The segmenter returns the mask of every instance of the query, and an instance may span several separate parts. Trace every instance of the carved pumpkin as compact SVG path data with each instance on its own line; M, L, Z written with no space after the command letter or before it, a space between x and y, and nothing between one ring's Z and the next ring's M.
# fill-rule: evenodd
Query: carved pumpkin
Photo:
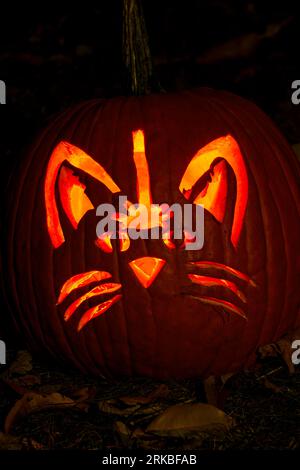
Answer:
M32 348L48 351L62 360L71 362L86 372L107 375L146 375L161 378L203 376L234 371L253 363L258 346L275 340L299 322L299 247L300 234L299 211L299 168L291 149L269 119L252 104L231 94L203 89L176 95L158 95L136 98L119 98L106 101L96 100L79 105L57 117L35 143L11 185L5 272L7 299L16 324ZM205 210L204 247L196 251L186 250L190 235L183 233L182 241L164 237L157 240L133 240L125 236L113 241L109 233L97 239L95 231L98 220L95 209L101 202L113 203L119 194L126 194L130 202L139 204L189 202L195 205L202 204Z

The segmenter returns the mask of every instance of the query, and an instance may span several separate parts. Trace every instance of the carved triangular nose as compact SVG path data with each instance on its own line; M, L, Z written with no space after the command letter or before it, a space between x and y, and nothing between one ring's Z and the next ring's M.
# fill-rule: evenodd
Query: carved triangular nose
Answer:
M163 267L165 263L165 261L161 259L153 257L143 257L137 259L130 262L129 265L133 271L137 278L144 288L148 288L153 282Z

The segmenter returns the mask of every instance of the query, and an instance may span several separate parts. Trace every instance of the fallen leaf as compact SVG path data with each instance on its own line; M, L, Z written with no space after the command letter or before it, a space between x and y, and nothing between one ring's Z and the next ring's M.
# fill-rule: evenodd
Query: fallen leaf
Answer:
M162 405L159 403L155 403L148 406L144 406L139 409L138 413L144 415L154 415L158 413L162 410Z
M234 373L228 373L220 376L220 380L222 384L222 386L225 386L230 379L236 374Z
M146 450L160 450L165 449L166 444L165 443L162 439L155 439L149 440L151 439L144 439L146 440L142 440L138 441L137 446L139 448Z
M160 415L153 420L147 428L146 431L150 433L164 437L174 437L189 438L194 437L204 432L221 431L228 430L233 423L232 419L222 411L211 405L199 403L194 404L180 404L172 406L167 409Z
M90 404L86 402L78 401L80 402L76 402L76 408L80 410L85 412L86 413L88 412L90 408Z
M169 389L164 386L162 387L160 386L155 389L149 394L145 396L134 396L132 397L128 396L120 397L116 399L104 400L99 402L98 405L100 411L126 417L133 415L147 415L156 414L161 411L161 404L157 403L153 403L161 397L165 396L169 393ZM126 408L123 407L127 404Z
M159 399L166 398L170 395L170 391L169 387L165 384L161 384L153 390L149 395L152 399Z
M72 398L76 399L77 403L80 401L80 402L84 401L88 401L95 397L96 392L96 388L94 387L83 387L83 388L76 390L71 394Z
M32 370L32 357L30 353L28 351L22 350L23 351L18 351L16 359L9 367L9 373L12 374L24 375L25 374Z
M282 387L280 387L273 383L268 379L265 376L261 381L261 382L265 388L270 390L275 393L279 393L283 392L284 388Z
M11 378L9 374L8 373L4 373L1 377L2 382L5 384L15 392L20 395L22 396L28 392L32 386L37 385L40 383L40 379L38 376L32 375L28 375L17 377Z
M129 416L135 412L140 408L140 405L132 406L128 408L122 409L121 410L118 406L118 401L116 400L103 400L98 403L99 410L105 413L116 414L116 415L125 416Z
M62 388L62 384L47 384L43 385L42 384L39 388L38 386L38 393L43 394L49 394L59 392Z
M228 395L228 391L226 387L226 384L234 374L233 373L229 373L221 376L211 376L204 380L203 383L204 390L207 403L213 405L222 409L225 401Z
M23 446L22 441L20 437L12 436L8 434L4 434L3 432L0 432L0 450L21 450Z
M114 424L114 429L118 436L121 442L125 447L129 447L130 443L132 442L131 439L132 433L130 429L126 426L126 424L120 421L116 421Z
M24 437L22 440L22 450L45 450L46 448L44 445L38 442L31 438Z
M147 404L151 402L152 400L152 398L148 396L124 396L126 397L122 397L118 398L118 400L126 405L131 406Z
M170 391L166 384L161 384L153 390L148 394L143 396L127 396L118 398L121 402L127 405L131 406L141 404L139 405L148 404L161 398L165 398L169 395Z
M218 397L219 387L217 378L215 376L211 376L206 379L205 379L203 383L206 397L207 403L216 406L218 406Z
M76 402L73 400L58 393L54 393L47 395L42 395L37 393L31 392L27 392L21 399L17 401L9 412L5 420L4 429L5 433L9 433L10 431L18 420L27 416L28 414L52 407L60 407L75 406Z
M165 447L165 443L163 439L157 439L157 436L147 433L142 429L141 428L137 428L132 434L132 438L135 442L136 447L146 449L158 449L163 448Z
M135 439L141 439L148 436L143 429L139 428L137 428L133 431L132 436L132 438Z
M263 346L258 349L258 353L261 359L264 359L268 357L281 357L287 367L290 374L295 373L295 367L292 361L292 357L294 350L292 347L292 343L296 340L300 338L300 329L296 329L295 331L288 333L276 342Z
M41 383L41 380L39 376L33 375L26 375L19 377L17 380L21 385L30 387Z
M10 388L19 395L23 396L24 395L28 392L28 389L19 383L19 381L11 378L9 378L7 374L3 374L1 377L1 380Z

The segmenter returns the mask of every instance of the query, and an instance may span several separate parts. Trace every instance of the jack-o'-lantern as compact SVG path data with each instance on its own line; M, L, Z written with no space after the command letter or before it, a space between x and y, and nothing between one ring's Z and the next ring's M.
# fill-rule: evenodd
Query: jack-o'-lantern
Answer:
M300 233L299 210L299 169L293 152L269 119L254 105L229 93L201 90L178 94L97 100L81 104L57 117L36 142L12 183L5 272L7 298L17 326L33 348L47 350L62 360L71 362L85 371L105 375L145 375L161 378L203 376L235 371L252 363L258 346L275 340L299 322L299 245ZM204 243L201 249L189 250L190 235L183 230L181 240L162 235L155 239L132 239L124 233L114 239L108 230L101 238L96 236L97 217L96 208L103 203L114 204L118 195L126 195L130 204L181 204L201 205L204 209ZM115 216L120 224L122 216L116 212ZM152 229L151 222L143 229Z

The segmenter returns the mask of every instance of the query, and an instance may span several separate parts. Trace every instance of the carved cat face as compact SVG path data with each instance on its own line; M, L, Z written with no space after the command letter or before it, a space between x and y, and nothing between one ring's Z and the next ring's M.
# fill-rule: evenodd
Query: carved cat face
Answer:
M184 200L196 205L202 205L221 225L224 220L228 195L228 169L233 172L236 187L234 209L230 234L230 240L233 247L237 247L243 226L248 197L248 178L243 156L235 139L230 134L213 140L198 150L189 163L178 185L178 189ZM92 179L100 185L104 185L111 194L120 194L122 190L100 163L81 149L67 142L61 141L53 150L48 164L44 187L47 224L48 232L53 246L56 250L64 243L68 243L65 237L59 212L63 211L74 230L78 230L78 225L88 212L96 209L86 192L86 186L81 180L82 174ZM147 207L149 214L158 210L157 226L162 227L171 218L171 212L164 213L163 206L164 201L154 201L160 207L153 206L151 181L145 147L145 136L142 129L132 131L132 150L135 169L137 204L128 201L125 213L113 213L120 228L116 243L112 243L112 232L104 232L95 240L87 240L87 243L93 243L107 255L118 249L120 256L131 249L132 242L127 231L129 225L136 217L140 207ZM216 260L201 259L201 249L197 260L187 262L191 271L187 276L187 281L193 285L207 288L207 295L192 293L200 302L222 307L225 311L247 318L242 306L247 300L237 282L255 285L248 275ZM57 304L63 304L71 293L79 292L78 298L65 308L64 319L69 320L81 305L85 305L89 299L96 298L98 303L85 310L78 324L78 332L91 320L103 314L122 299L122 282L111 282L112 274L98 265L93 270L77 274L66 280L60 289ZM142 289L149 289L166 265L166 259L154 256L141 256L131 260L128 264ZM162 234L160 242L167 250L177 252L188 248L189 243L193 242L191 236L187 231L183 231L181 243L176 243L170 230L168 235ZM237 304L223 298L217 298L209 294L210 287L221 287L224 292L229 291L234 294ZM149 230L155 227L150 216L139 230ZM216 271L215 276L205 274L208 269ZM92 287L86 292L82 294L82 287ZM134 216L131 210L134 205Z

